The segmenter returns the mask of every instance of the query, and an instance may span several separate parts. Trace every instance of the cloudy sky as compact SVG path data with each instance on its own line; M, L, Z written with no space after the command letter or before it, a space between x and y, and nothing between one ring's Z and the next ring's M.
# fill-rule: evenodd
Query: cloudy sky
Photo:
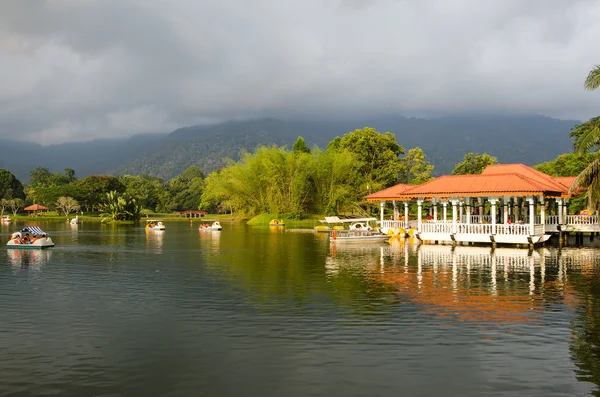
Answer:
M229 119L265 116L288 117L349 117L361 114L397 114L426 117L459 112L492 111L541 114L561 118L585 119L600 114L600 92L584 92L582 83L590 69L600 62L600 0L143 0L1 0L0 5L0 137L20 137L48 143L128 135L145 132L167 132L181 126Z

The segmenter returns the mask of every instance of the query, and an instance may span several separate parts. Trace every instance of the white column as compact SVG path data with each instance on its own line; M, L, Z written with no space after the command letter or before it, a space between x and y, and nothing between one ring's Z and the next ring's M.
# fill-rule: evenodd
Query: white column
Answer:
M433 204L434 205L433 210L434 211L433 216L433 220L437 222L438 218L438 200L436 199L434 199Z
M544 198L542 195L540 198L540 208L541 222L543 229L544 234L545 232L545 205Z
M558 221L560 225L564 224L564 219L563 204L563 200L562 198L558 198L557 200L558 208Z
M529 204L529 219L530 231L530 235L533 235L534 233L535 212L534 205L534 197L527 197L527 200Z
M398 211L396 199L392 201L393 205L393 219L395 222L398 218Z
M404 201L404 213L405 227L408 228L409 226L409 203L408 201Z
M456 234L457 230L457 200L451 200L452 208L452 233Z
M466 202L467 206L466 211L466 223L469 224L471 223L472 205L472 201L471 198L466 198Z
M483 208L484 210L483 202L483 198L478 198L479 210L479 222L480 224L483 223Z
M423 199L417 199L417 204L418 208L417 215L417 228L418 232L421 232L422 214L422 207Z
M509 198L508 197L504 197L503 200L503 223L506 224L508 220L508 202Z
M491 212L490 210L491 216L492 234L496 234L496 208L497 198L488 198L489 203L490 201L491 207Z
M380 218L381 224L380 222L380 227L383 227L384 215L384 213L385 201L381 200L383 201L380 201Z
M461 222L462 222L464 212L463 209L463 203L461 200L459 203L459 212L458 221Z
M563 207L564 213L563 219L565 220L565 224L566 222L567 217L568 213L568 199L566 199L565 198Z
M448 202L447 201L443 201L442 203L443 207L443 221L446 222L447 220L447 206Z

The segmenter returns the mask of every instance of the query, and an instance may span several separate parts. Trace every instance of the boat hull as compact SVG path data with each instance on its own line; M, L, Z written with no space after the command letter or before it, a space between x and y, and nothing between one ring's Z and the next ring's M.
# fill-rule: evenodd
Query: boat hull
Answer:
M153 227L145 228L148 230L164 230L167 228L164 226L157 226Z
M347 232L338 232L332 233L330 239L332 243L383 243L389 240L390 236L375 232L354 232L351 231Z
M199 231L221 231L222 229L222 227L221 226L217 227L209 226L211 227L201 227L200 226Z
M40 249L51 248L55 246L55 245L50 237L43 239L38 239L32 243L20 244L15 242L15 240L10 240L7 244L7 248L16 249Z

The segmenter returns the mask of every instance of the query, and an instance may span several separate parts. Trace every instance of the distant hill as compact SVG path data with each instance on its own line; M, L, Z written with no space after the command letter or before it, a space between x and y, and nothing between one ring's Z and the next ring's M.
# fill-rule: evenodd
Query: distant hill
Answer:
M335 137L365 126L373 127L382 132L390 131L396 134L398 142L407 149L418 146L422 148L435 167L435 174L449 173L466 152L487 152L498 157L499 161L505 163L518 162L532 165L553 159L560 154L571 150L572 143L568 136L571 127L580 122L575 120L560 120L542 116L461 116L426 119L387 116L355 121L286 121L272 118L244 121L233 121L207 126L194 126L177 129L169 134L149 135L140 135L120 140L98 140L89 142L43 146L19 142L0 141L3 154L0 158L0 168L7 168L20 179L26 181L30 170L38 166L48 167L53 171L62 171L65 167L73 168L80 178L92 173L133 174L147 173L168 179L179 174L191 165L196 165L206 172L210 172L225 165L225 158L237 159L242 149L253 150L259 145L286 145L290 148L298 136L303 136L309 146L316 144L323 149Z

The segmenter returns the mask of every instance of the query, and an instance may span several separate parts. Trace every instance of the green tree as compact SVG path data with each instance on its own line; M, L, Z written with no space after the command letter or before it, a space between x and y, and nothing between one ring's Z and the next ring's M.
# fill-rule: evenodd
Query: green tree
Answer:
M74 198L70 197L61 197L57 200L56 207L56 208L64 213L67 218L69 214L71 212L76 212L80 209L80 205L79 204Z
M135 198L138 204L142 206L142 208L147 208L155 211L159 202L158 197L161 192L168 189L164 185L162 179L149 175L140 175L136 176L128 175L122 175L119 179L125 187L125 192L131 197Z
M399 158L399 154L404 154L404 148L397 143L395 135L389 132L382 134L378 132L373 128L366 127L346 134L341 138L339 148L347 150L354 154L358 162L359 166L358 172L360 180L360 187L359 195L363 196L390 186L396 183L399 174L402 170L402 164Z
M433 174L432 174L434 167L426 158L425 154L421 148L417 147L409 150L404 158L401 160L403 168L399 175L398 183L411 184L420 184L432 179L433 179Z
M19 198L17 198L9 200L9 205L11 209L14 216L16 216L19 210L24 207L24 200Z
M535 169L552 176L576 176L580 173L596 158L596 154L590 153L567 153L559 155L555 160L538 164L534 166Z
M590 71L585 81L584 86L586 90L594 90L600 87L600 65L598 65Z
M167 212L174 209L181 210L196 209L200 205L202 193L204 189L204 181L205 177L203 172L197 166L192 166L187 169L179 176L172 179L167 183L168 191L161 192L158 197L160 204Z
M584 189L589 208L595 210L600 202L600 156L597 156L584 170L580 172L571 188L572 193L578 189ZM600 154L598 148L600 144L600 117L595 117L584 123L578 125L574 127L570 135L575 138L574 145L575 153L581 154L588 153L592 148L598 154ZM584 84L586 90L596 90L600 85L600 66L596 66L588 75Z
M135 199L126 194L121 194L115 191L106 193L102 202L103 212L102 217L103 221L110 220L117 221L128 220L132 220L136 221L140 219L142 207Z
M0 200L0 217L3 216L6 209L9 205L9 201L3 198L1 199Z
M299 136L296 141L293 145L292 150L293 153L306 153L310 154L311 152L310 148L307 146L303 137Z
M451 174L452 175L479 174L481 174L485 168L489 165L498 164L498 159L494 156L492 156L486 153L481 154L469 152L470 153L465 154L462 162L456 164Z
M125 186L121 183L117 177L100 175L91 175L79 180L76 184L78 190L78 194L73 196L89 211L98 208L105 194L111 191L115 191L122 194L125 190Z
M9 171L4 169L0 169L0 197L8 200L14 198L25 198L24 192L24 188L21 182Z

